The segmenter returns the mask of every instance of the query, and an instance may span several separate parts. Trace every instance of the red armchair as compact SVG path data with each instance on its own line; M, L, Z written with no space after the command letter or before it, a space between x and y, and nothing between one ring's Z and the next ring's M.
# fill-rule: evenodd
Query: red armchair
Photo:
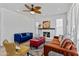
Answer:
M30 46L36 47L37 48L42 44L45 42L45 37L40 37L36 39L34 38L30 40Z

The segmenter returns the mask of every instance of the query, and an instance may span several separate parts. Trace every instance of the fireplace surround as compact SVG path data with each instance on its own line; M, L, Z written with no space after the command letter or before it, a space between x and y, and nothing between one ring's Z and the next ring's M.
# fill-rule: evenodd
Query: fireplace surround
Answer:
M50 32L43 32L43 36L50 38Z
M45 36L47 41L51 41L51 40L55 34L55 28L50 28L46 29L42 28L38 28L40 29L38 30L39 36Z

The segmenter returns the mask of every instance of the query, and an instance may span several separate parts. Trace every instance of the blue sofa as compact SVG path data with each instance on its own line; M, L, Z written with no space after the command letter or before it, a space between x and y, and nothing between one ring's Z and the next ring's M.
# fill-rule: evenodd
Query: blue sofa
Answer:
M32 33L26 32L28 33L15 33L14 36L14 41L18 43L21 43L29 40L33 38L33 33Z

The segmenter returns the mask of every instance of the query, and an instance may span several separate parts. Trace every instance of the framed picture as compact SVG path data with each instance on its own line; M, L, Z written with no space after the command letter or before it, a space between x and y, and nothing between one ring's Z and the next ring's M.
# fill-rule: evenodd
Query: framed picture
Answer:
M43 28L50 28L50 21L43 21Z

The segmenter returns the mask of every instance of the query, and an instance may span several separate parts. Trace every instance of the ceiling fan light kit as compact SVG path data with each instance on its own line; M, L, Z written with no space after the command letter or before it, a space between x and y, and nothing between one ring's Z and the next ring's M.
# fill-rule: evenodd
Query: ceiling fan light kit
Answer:
M30 11L31 14L35 14L35 12L34 11Z

